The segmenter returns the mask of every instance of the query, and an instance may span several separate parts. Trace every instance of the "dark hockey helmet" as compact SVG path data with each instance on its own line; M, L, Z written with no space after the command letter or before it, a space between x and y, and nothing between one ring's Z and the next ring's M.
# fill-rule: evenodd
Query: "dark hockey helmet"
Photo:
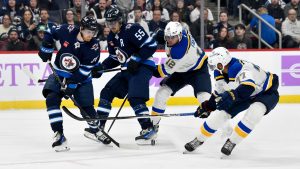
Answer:
M84 29L93 30L91 31L96 31L97 29L97 21L94 17L90 16L86 16L81 19L81 23L80 26Z
M122 15L123 17L122 13L119 8L115 5L112 5L108 8L110 9L107 9L104 15L105 18L107 22L119 21L122 22Z

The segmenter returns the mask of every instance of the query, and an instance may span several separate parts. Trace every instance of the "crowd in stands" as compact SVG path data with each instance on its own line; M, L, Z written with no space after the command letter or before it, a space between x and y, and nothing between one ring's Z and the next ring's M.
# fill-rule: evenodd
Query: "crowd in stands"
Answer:
M97 37L100 41L101 50L107 50L107 44L106 39L110 30L105 24L104 14L107 8L112 4L116 4L122 11L124 15L123 22L134 23L140 24L150 36L157 36L162 33L168 21L177 21L181 23L184 28L192 34L198 44L200 44L201 34L200 36L201 19L204 19L204 48L211 49L221 46L231 49L244 49L257 48L257 39L249 34L249 30L258 31L258 19L244 9L243 12L243 22L236 25L232 25L228 23L229 18L237 20L238 16L238 8L239 4L244 3L283 34L282 44L283 48L299 48L300 42L300 0L233 0L229 1L225 0L221 0L222 9L229 9L223 10L218 14L219 20L213 16L211 9L207 8L203 11L203 18L200 13L201 0L85 0L85 5L82 9L82 0L0 0L0 51L13 51L38 50L41 44L45 31L54 26L65 24L79 26L81 16L83 12L81 10L85 10L84 14L93 16L97 19L99 31ZM262 22L261 30L262 39L274 48L278 47L278 35ZM163 43L159 43L158 49L164 49L165 47ZM57 41L56 48L60 49L60 45ZM210 0L210 2L217 2L217 0Z

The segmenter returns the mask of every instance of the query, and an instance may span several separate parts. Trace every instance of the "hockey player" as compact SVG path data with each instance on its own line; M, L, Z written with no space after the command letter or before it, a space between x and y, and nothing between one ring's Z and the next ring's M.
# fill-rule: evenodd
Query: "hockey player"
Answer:
M235 117L239 113L242 111L247 110L244 116L235 127L233 132L222 147L221 152L226 155L230 155L235 146L248 136L264 115L268 114L277 104L279 100L278 86L279 84L277 75L263 70L259 67L249 62L237 59L232 57L226 48L220 47L213 50L212 53L208 58L208 64L214 68L214 75L216 82L216 91L207 102L206 106L200 105L195 113L196 116L200 116L204 113L209 113L214 110L201 127L200 130L200 135L190 142L185 145L185 149L188 151L194 151L197 147L201 145L210 137L228 120Z
M63 25L51 28L49 31L45 32L45 36L41 47L38 54L44 63L45 62L50 61L53 53L53 44L54 40L59 40L61 44L61 48L57 54L53 66L56 73L64 84L64 86L61 86L56 79L54 73L49 76L43 89L43 94L46 99L47 110L52 130L54 131L54 140L52 147L57 151L66 151L70 150L63 132L63 120L60 108L62 97L73 95L78 104L92 117L96 117L96 112L93 106L94 97L93 97L92 74L96 77L100 77L102 75L95 72L102 66L98 63L100 56L100 51L99 42L93 37L96 33L97 23L93 17L84 16L81 21L80 28L76 27L73 25ZM89 123L89 128L86 130L94 135L98 136L99 140L106 143L104 138L98 128L99 122Z
M127 70L117 73L106 85L101 92L97 111L100 116L108 116L111 110L111 104L114 98L124 98L127 94L128 100L136 115L149 114L148 109L146 106L146 102L149 98L149 82L152 76L155 65L152 56L156 50L157 44L151 37L150 38L141 26L137 24L126 24L122 22L122 12L115 6L111 6L105 13L106 23L111 30L111 31L107 39L108 45L109 57L102 62L103 68L108 69L121 65L123 67L127 67ZM138 119L142 129L139 136L135 138L138 144L148 144L152 137L155 137L155 131L153 130L153 126L149 118L145 119ZM101 121L101 127L104 127L106 121Z
M166 27L164 31L164 37L167 46L166 51L168 57L166 62L160 65L158 65L156 71L154 72L154 76L159 77L166 77L161 84L161 86L156 93L154 103L152 109L152 115L159 115L164 113L166 108L166 103L169 97L174 94L182 88L187 85L191 85L194 90L194 95L198 100L201 105L205 100L209 99L211 91L211 84L210 75L208 71L207 60L207 56L203 50L199 47L193 38L191 34L188 33L188 31L184 30L179 22L169 22ZM159 122L161 118L159 117L153 117L152 119L154 127L158 129Z

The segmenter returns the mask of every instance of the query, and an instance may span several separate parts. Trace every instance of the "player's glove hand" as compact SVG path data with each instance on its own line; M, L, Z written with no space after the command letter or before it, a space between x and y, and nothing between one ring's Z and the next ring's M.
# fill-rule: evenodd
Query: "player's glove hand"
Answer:
M217 109L219 110L223 110L228 111L232 106L236 100L236 94L234 90L229 90L231 91L227 91L221 94L219 94L220 98L222 98L218 101L217 105Z
M70 82L66 84L66 87L61 89L61 90L64 94L66 97L64 98L68 99L68 96L72 96L74 93L78 85L76 83L72 83Z
M38 54L40 58L41 58L43 62L48 62L46 61L51 60L52 56L52 54L54 50L51 44L48 44L43 42L43 43L39 50Z
M138 69L140 65L139 62L136 61L132 59L130 59L130 60L127 64L127 71L131 73L132 74L134 74Z
M99 72L102 71L104 69L102 65L103 64L99 64L93 68L92 71L92 78L100 78L101 77L103 73Z
M195 117L203 118L207 118L210 114L211 112L216 110L216 104L215 99L216 98L212 97L210 99L205 101L199 106L194 114Z
M156 67L153 71L153 76L157 78L161 78L161 77L158 70L158 66L156 66Z

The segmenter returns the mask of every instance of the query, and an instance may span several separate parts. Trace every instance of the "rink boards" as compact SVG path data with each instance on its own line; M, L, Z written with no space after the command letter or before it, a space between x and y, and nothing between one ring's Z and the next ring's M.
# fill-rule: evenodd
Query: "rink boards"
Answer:
M41 61L36 52L17 52L12 53L2 52L0 55L0 109L22 109L45 108L45 102L41 93L44 83L39 84L28 76L24 71L25 68L30 71L38 79L44 79L48 77L51 72L50 68L46 64ZM280 83L279 90L281 96L280 101L282 103L300 103L300 52L296 50L270 50L266 51L256 50L246 51L231 51L232 56L250 61L260 66L265 70L275 73L279 76ZM193 91L191 87L187 86L180 91L168 101L168 105L192 105L197 104L197 100L193 96ZM99 79L93 79L95 102L97 102L101 90L107 82L115 73L106 73ZM153 77L150 82L150 95L151 99L147 104L151 105L156 92L159 86L160 79ZM157 64L165 61L166 57L165 52L159 51L155 53L154 58ZM108 56L108 52L101 52L101 60L104 60ZM121 104L122 100L115 100L112 106L117 106ZM72 102L64 101L64 105L73 106ZM211 52L207 52L208 55Z

